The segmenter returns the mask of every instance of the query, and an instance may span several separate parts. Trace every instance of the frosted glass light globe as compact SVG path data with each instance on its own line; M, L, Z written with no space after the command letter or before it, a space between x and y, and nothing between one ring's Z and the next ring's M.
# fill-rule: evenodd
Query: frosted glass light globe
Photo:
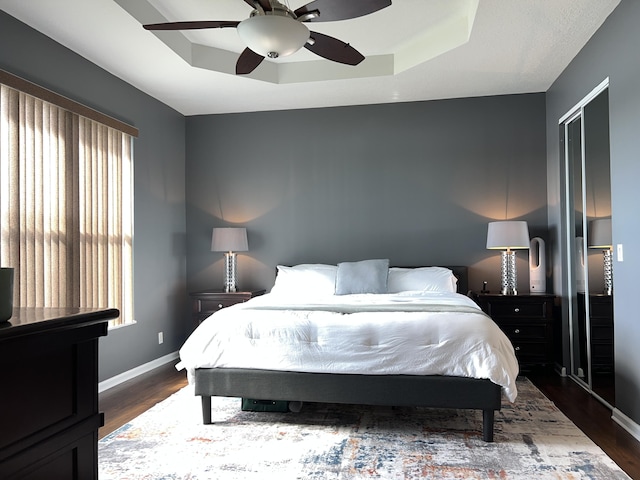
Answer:
M247 47L264 57L275 58L291 55L303 47L310 35L307 27L300 22L287 16L267 15L257 15L240 22L237 27L238 34Z

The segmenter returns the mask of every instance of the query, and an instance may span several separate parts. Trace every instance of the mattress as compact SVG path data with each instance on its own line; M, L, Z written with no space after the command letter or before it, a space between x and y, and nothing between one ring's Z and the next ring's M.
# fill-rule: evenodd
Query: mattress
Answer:
M507 398L513 402L517 395L515 381L518 374L518 365L511 342L494 322L469 298L458 293L422 292L418 293L348 295L290 299L281 295L269 294L220 310L201 323L180 349L180 362L176 367L186 369L191 383L196 368L242 368L317 373L380 375L444 375L488 379L501 386Z

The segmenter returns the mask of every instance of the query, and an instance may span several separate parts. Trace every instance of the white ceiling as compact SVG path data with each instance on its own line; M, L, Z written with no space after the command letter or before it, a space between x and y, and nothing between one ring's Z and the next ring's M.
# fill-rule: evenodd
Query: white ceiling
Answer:
M233 70L235 59L244 48L234 28L191 32L164 32L160 35L144 30L140 24L184 20L244 20L252 9L242 0L0 0L0 7L8 13L185 115L290 109L413 101L546 91L621 0L394 0L390 7L365 17L339 22L307 24L311 30L331 35L352 45L368 58L358 67L348 67L328 62L304 50L277 62L266 61L249 77L224 72ZM307 0L288 0L292 10L304 4ZM286 80L288 67L299 73ZM325 77L338 79L316 80Z

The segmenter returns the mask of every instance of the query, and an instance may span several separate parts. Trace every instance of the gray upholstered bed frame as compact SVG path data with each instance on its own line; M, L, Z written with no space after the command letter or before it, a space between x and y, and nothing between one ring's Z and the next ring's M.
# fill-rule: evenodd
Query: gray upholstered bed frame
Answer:
M501 409L501 387L485 379L444 376L327 374L227 368L195 369L195 394L201 397L204 424L211 424L211 396L220 396L310 402L403 406L469 409L479 409L483 411L483 440L493 442L494 412ZM466 295L468 286L466 267L450 267L458 278L458 291Z

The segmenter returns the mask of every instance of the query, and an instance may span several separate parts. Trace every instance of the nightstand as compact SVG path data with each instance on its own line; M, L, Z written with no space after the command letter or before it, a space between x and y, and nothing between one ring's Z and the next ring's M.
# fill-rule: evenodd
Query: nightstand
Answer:
M473 293L472 297L485 313L487 313L504 332L513 344L520 367L524 369L538 365L551 365L554 360L554 345L553 341L555 296L543 294L529 295L519 295L481 294Z
M259 290L231 292L226 292L222 290L209 290L207 291L195 292L189 293L193 303L192 313L194 321L198 324L215 312L221 309L235 304L244 302L254 297L265 294L265 290Z
M590 308L589 306L590 313L589 317L591 346L591 367L593 373L612 373L614 369L614 339L613 310L612 295L590 294L589 296ZM581 325L586 325L585 316L585 293L578 293L578 314L581 321ZM583 341L586 343L586 337Z

